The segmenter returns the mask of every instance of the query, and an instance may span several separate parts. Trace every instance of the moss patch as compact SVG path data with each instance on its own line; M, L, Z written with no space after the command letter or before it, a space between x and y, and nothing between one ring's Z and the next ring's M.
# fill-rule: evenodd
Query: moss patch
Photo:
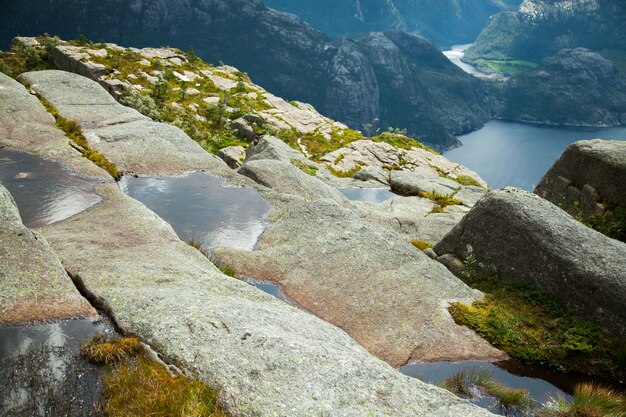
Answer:
M422 251L433 247L433 245L427 242L420 240L411 240L411 242L410 243L418 249Z
M301 160L292 158L291 160L290 158L290 163L298 168L305 173L312 176L316 176L318 170L318 166L308 164Z
M572 315L555 299L532 287L518 287L504 284L496 277L474 277L467 284L486 293L485 299L470 306L455 302L449 310L456 322L471 328L491 343L519 360L551 366L566 371L574 371L592 374L618 381L623 380L626 376L626 347L604 335L596 325L579 317ZM465 264L474 264L473 260Z

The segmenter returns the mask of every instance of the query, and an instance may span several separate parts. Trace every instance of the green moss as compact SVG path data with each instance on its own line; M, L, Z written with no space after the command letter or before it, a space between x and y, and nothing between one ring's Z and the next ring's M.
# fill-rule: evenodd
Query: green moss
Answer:
M127 360L138 355L141 350L141 344L138 338L124 338L116 340L111 340L104 336L99 335L81 347L81 356L91 362L98 364L105 364L111 366Z
M114 164L109 161L99 152L90 148L87 140L84 136L81 128L74 122L61 116L55 108L45 98L38 96L41 102L50 114L55 118L57 127L62 130L65 134L75 146L73 147L81 152L83 156L95 163L98 166L104 169L117 181L121 180L121 175Z
M455 178L448 177L451 179L464 186L475 186L479 187L484 188L484 186L473 178L468 176L467 176L462 175Z
M347 171L345 171L337 170L330 166L326 166L332 174L337 177L342 178L351 178L358 172L362 170L362 166L358 165L353 168Z
M404 135L391 132L384 132L376 136L369 138L371 140L377 142L382 142L387 143L397 148L409 150L413 147L423 149L429 152L434 154L438 154L437 152L418 141L414 139L408 137Z
M468 326L494 345L517 359L532 363L546 364L567 371L575 371L598 375L616 380L623 380L626 375L626 369L624 360L626 349L624 345L605 336L596 325L584 319L571 314L555 299L532 287L518 287L504 284L496 276L480 277L474 276L467 284L486 293L485 299L470 306L455 302L449 310L457 323Z
M421 192L419 197L427 198L436 203L439 207L444 208L451 205L460 205L463 203L459 200L455 199L453 195L445 195L439 194L433 190L432 192Z
M293 159L290 159L290 163L298 168L305 173L312 176L316 176L318 170L318 166L308 164L301 160L295 159L291 158Z

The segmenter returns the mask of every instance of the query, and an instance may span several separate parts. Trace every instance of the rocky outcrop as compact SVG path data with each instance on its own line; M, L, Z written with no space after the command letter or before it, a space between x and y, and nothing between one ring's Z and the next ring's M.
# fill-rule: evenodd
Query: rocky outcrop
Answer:
M389 169L414 172L427 177L437 178L443 175L452 179L467 178L484 187L488 186L476 173L426 148L417 146L406 149L400 148L384 142L377 142L370 140L359 140L328 154L320 159L336 171L348 172L358 167L365 167L371 169ZM379 173L374 176L384 183ZM362 172L359 177L365 178Z
M304 201L292 198L288 204L270 200L276 211L272 216L275 220L262 235L255 251L247 252L224 248L214 248L213 257L220 265L230 267L240 275L263 281L276 282L288 298L298 305L346 331L373 354L395 366L400 366L411 360L432 360L470 358L494 358L502 355L473 333L456 325L445 308L451 300L477 300L481 296L399 236L385 228L368 223L348 209L328 200Z
M122 330L139 336L157 350L163 357L209 385L219 389L221 403L231 414L241 416L305 416L325 414L340 416L366 415L423 416L488 416L492 415L440 389L404 376L370 355L339 329L258 290L245 283L223 275L200 253L178 239L172 228L139 203L121 194L117 187L105 186L100 189L106 201L90 211L42 230L62 259L65 266L97 303L111 313ZM341 364L339 379L337 364Z
M599 325L623 339L626 335L626 309L626 244L609 238L583 225L553 204L531 193L516 189L507 189L488 193L434 249L438 255L454 254L464 260L468 255L470 246L474 257L488 268L494 268L501 280L518 284L531 284L559 299L571 309L597 321Z
M609 126L626 124L626 75L616 68L611 61L592 51L582 48L561 50L553 56L547 58L535 69L517 74L510 78L504 88L503 108L498 116L510 120L547 124L570 125Z
M75 122L82 128L90 147L105 155L123 173L150 174L176 174L196 170L225 167L223 162L205 151L179 129L171 125L155 122L133 109L120 105L97 83L81 76L63 71L42 71L22 74L19 79L28 85L57 109L60 115Z
M623 180L626 176L626 142L618 141L597 140L581 141L570 144L563 154L555 163L541 180L536 188L535 193L548 200L574 215L591 215L603 210L598 204L610 202L626 207L626 185Z
M23 85L0 72L0 146L40 156L44 158L61 162L69 169L95 179L112 181L110 175L90 162L78 152L67 146L68 140L64 133L55 126L55 120L46 110L36 97L28 92Z
M231 146L221 149L218 153L218 157L222 159L230 168L235 169L239 167L244 163L246 150L243 146Z
M363 49L364 43L342 39L330 40L294 16L270 10L259 0L214 0L199 2L158 0L154 1L141 0L131 4L121 0L95 1L72 0L68 1L53 0L45 3L30 1L17 7L5 7L5 13L0 14L0 38L6 43L18 33L25 34L56 33L69 38L77 38L81 33L92 39L106 39L112 42L144 46L173 45L188 49L191 44L199 56L213 63L226 62L248 73L257 82L276 95L309 102L324 114L358 129L377 118L383 131L389 127L407 128L409 134L441 148L456 144L451 135L479 126L487 120L489 105L483 102L481 83L460 70L424 40L413 36L396 34L388 37L394 44L402 37L401 47L394 49L394 54L409 64L398 72L381 70L376 48ZM395 88L384 94L394 83L395 78L409 90ZM407 104L411 105L410 111L404 110ZM119 82L134 84L126 79ZM415 53L425 49L427 54ZM101 68L92 68L98 74Z
M11 325L33 321L39 321L74 318L84 316L96 316L97 314L86 299L82 297L63 268L59 260L42 235L31 231L23 225L17 208L9 192L0 184L0 325Z

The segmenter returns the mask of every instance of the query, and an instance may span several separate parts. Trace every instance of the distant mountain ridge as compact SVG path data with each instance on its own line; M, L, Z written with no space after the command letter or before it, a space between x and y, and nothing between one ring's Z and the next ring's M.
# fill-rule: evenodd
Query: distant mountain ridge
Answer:
M330 36L358 36L368 32L385 31L405 31L419 34L440 46L473 42L488 21L490 15L504 11L514 10L522 0L298 0L265 0L266 4L274 9L295 14L316 28Z
M376 35L385 42L385 55L401 65L391 68L384 68L376 64L381 52L367 47L368 40L356 42L341 38L331 40L295 16L269 9L259 0L175 0L137 0L130 2L119 0L52 0L44 2L36 0L23 0L18 3L4 4L0 7L0 39L6 46L15 35L38 35L45 32L67 38L77 38L80 33L95 41L100 39L136 47L171 45L187 51L191 44L199 56L212 63L225 62L247 72L264 88L282 97L309 102L326 115L358 129L369 123L384 130L389 127L406 128L409 134L440 149L453 146L459 142L453 136L481 127L491 116L483 84L444 59L435 46L416 36L403 34ZM388 94L387 88L392 85L396 94Z

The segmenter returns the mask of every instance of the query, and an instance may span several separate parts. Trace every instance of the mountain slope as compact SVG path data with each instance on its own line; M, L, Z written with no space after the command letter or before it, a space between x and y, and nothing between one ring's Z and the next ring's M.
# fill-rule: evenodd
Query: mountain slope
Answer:
M420 110L420 118L406 118L406 125L395 125L395 120L389 116L402 111L401 102L411 98L381 95L381 81L370 59L357 43L344 39L330 40L295 16L270 10L259 0L175 0L136 0L130 3L122 0L52 0L45 2L26 0L17 5L4 3L0 10L0 40L6 45L14 35L37 35L46 32L74 39L81 33L94 40L102 39L131 46L155 46L170 45L186 50L191 44L199 56L212 63L225 62L247 72L267 90L286 98L310 102L324 114L358 129L379 118L379 128L395 127L408 129L408 133L439 148L452 146L457 142L451 134L460 134L471 128L479 127L487 119L481 98L483 94L480 84L473 84L478 94L457 99L474 100L469 103L440 103ZM455 79L465 83L473 83L471 76L464 74L441 56L433 53L418 61L408 56L402 58L413 62L407 71L391 74L412 86L410 94L427 102L433 90L449 91L455 85L449 85L447 74L439 80L435 75L456 71ZM429 68L435 80L427 90L419 80L418 73ZM464 119L473 121L469 124L456 122ZM424 42L413 36L413 42L419 44ZM446 109L436 109L443 104Z
M331 36L357 36L367 32L380 31L399 30L417 33L439 45L447 45L473 42L492 14L512 9L520 4L520 0L313 0L264 0L267 5L278 10L296 14L314 27Z

